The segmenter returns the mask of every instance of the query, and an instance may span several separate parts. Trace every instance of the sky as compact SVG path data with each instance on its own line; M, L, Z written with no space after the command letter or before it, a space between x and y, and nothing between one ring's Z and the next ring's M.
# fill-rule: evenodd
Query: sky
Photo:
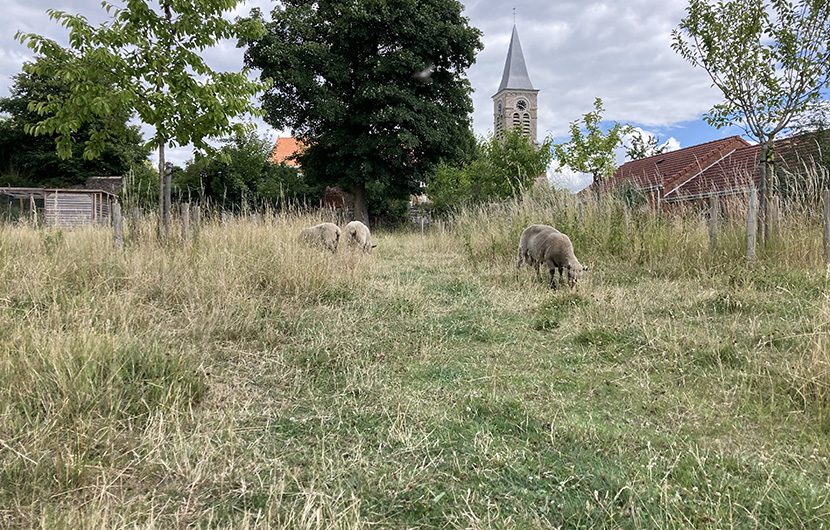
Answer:
M462 0L469 24L481 30L484 47L467 74L473 88L473 125L476 136L487 137L493 130L493 96L500 82L512 30L515 22L532 84L538 91L538 138L552 137L556 143L567 141L569 124L592 110L595 97L603 98L605 120L630 124L678 149L744 132L740 128L715 129L702 120L703 115L723 98L704 70L692 66L671 49L671 34L685 14L687 0L637 0L594 2L587 0L518 0L509 3L496 0ZM106 19L99 0L6 0L0 24L0 97L8 96L13 76L21 71L24 62L34 59L31 51L13 38L17 31L47 36L66 46L68 31L47 17L47 8L83 15L96 24ZM204 52L207 62L217 71L241 71L244 52L229 41ZM590 176L552 169L548 175L555 184L576 191L590 184ZM247 0L228 16L245 15L255 6L268 14L275 3L268 0ZM191 147L180 147L166 151L166 158L181 166L194 156ZM289 131L277 131L259 120L257 126L260 136L272 138L291 135ZM144 127L146 138L151 136L152 128ZM120 0L110 0L114 5L121 5Z

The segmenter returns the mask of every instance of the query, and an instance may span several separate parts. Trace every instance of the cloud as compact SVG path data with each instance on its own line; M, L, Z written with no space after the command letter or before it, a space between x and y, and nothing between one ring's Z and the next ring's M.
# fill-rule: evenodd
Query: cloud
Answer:
M672 127L681 122L696 120L721 98L703 71L692 67L670 48L672 30L684 15L687 0L629 0L625 2L595 2L579 0L518 0L511 6L496 0L467 0L463 14L480 30L485 47L467 73L474 90L474 128L477 135L484 136L493 130L493 110L492 97L499 85L513 23L512 6L516 6L516 23L531 80L539 92L538 134L540 138L550 135L561 138L567 134L568 124L592 109L595 97L603 98L606 119L653 129ZM98 4L82 0L63 0L57 4L52 0L6 0L0 27L0 97L7 95L13 75L19 73L23 61L31 58L30 50L13 39L15 31L34 32L66 43L68 31L47 17L46 10L53 7L70 13L83 13L94 26L106 19L106 13ZM236 47L234 42L228 41L203 53L208 63L216 71L241 71L244 51ZM252 7L259 7L268 19L275 4L272 0L249 0L229 14L228 18L247 15ZM170 157L192 157L192 149L171 149ZM263 123L258 123L259 130L274 131Z

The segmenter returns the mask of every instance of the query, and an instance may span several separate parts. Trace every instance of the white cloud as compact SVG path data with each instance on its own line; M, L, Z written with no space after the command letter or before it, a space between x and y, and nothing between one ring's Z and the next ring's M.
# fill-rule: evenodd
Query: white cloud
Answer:
M580 190L591 184L592 180L592 176L586 173L582 173L574 171L567 166L557 167L554 162L554 167L550 168L547 173L548 180L553 186L575 192Z
M538 133L540 138L550 135L561 138L567 133L568 124L592 109L595 97L603 98L606 119L651 128L671 126L687 120L696 120L721 98L711 86L705 72L690 65L670 49L670 33L684 15L687 0L630 0L626 2L585 2L581 0L522 0L510 5L494 0L468 0L463 14L470 18L470 24L482 30L485 47L468 73L474 92L474 127L477 135L484 136L493 129L492 96L499 85L513 22L512 6L516 7L516 23L531 80L539 91ZM12 38L17 30L36 32L65 43L67 31L45 15L48 7L83 14L95 25L105 19L105 12L98 4L82 0L63 0L57 4L52 0L7 0L4 5L4 16L0 21L0 96L6 96L13 75L19 73L23 60L32 57L28 49ZM230 41L204 53L211 67L220 71L241 71L243 52ZM250 0L228 16L247 15L251 7L260 6L267 19L275 3L269 0ZM182 162L192 156L192 151L178 147L169 154ZM271 128L261 124L263 131Z

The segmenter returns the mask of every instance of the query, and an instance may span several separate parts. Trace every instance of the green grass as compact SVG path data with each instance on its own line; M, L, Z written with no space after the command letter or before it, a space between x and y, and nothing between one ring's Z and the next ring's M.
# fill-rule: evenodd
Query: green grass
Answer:
M825 528L830 515L829 307L826 281L812 254L800 253L798 265L764 253L755 269L746 270L738 247L724 236L714 257L699 223L635 217L641 232L614 230L589 211L578 226L575 209L554 195L507 211L463 212L446 231L377 233L374 255L320 252L296 244L296 232L317 218L281 216L204 225L198 245L159 247L147 226L128 232L125 252L115 252L105 231L45 232L17 226L0 226L0 524L9 528L275 528ZM515 276L515 247L522 225L547 221L570 231L580 260L594 267L575 290L551 290L526 267ZM802 250L808 236L794 235L781 245Z

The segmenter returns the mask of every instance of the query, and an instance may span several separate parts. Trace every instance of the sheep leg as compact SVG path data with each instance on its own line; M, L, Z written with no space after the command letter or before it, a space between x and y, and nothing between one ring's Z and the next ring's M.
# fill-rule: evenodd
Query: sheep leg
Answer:
M550 288L555 290L556 289L557 289L555 278L556 272L556 268L554 267L555 268L550 268L549 272L550 274Z
M518 282L519 276L519 270L524 260L521 249L520 250L517 257L516 266L516 278Z

